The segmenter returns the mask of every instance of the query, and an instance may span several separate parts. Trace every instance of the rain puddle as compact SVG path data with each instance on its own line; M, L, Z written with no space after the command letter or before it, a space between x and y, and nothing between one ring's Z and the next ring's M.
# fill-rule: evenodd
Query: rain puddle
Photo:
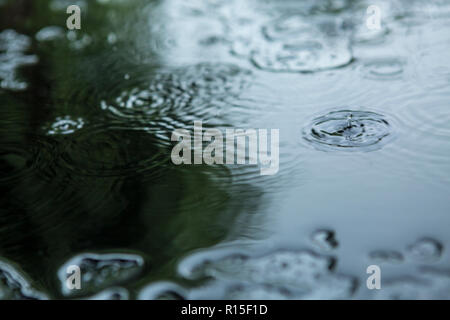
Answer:
M26 1L3 0L0 9L0 299L86 299L109 300L146 299L449 299L450 189L450 61L450 1L333 1L256 0L78 1L52 0ZM240 130L246 142L246 130L279 130L279 171L273 175L260 175L260 166L250 163L250 147L246 147L245 164L174 164L170 157L175 143L171 133L180 128L194 137L194 123L202 121L204 130ZM66 29L66 8L73 3L83 10L81 30ZM369 266L381 268L381 289L372 291L366 283ZM369 27L367 10L372 4L382 12L378 27ZM78 269L81 273L80 288L74 291L66 278ZM216 138L200 142L221 143Z

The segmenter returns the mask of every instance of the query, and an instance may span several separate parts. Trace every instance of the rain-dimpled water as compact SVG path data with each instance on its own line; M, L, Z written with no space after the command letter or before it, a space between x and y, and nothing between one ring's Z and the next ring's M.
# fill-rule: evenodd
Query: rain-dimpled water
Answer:
M450 59L450 1L283 0L147 0L52 0L34 1L0 0L0 299L450 299ZM279 170L273 175L261 175L259 164L174 164L171 158L174 131L192 132L199 120L205 129L279 129ZM81 30L69 30L66 25L68 5L81 7ZM77 265L82 273L81 290L69 290L66 282L68 267ZM375 265L382 270L382 290L369 290L367 267ZM369 29L367 8L374 4L381 12L379 27Z

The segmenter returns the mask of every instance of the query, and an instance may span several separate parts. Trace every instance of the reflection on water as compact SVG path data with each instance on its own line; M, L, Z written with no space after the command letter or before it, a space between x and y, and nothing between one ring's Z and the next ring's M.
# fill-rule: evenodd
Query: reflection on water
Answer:
M0 3L0 299L86 298L91 299L187 299L210 298L257 299L450 298L449 266L450 188L450 65L446 53L450 48L450 1L373 1L179 0L39 1L11 0ZM274 176L260 176L257 166L174 166L170 160L172 131L177 128L192 129L194 121L202 121L206 128L280 128L280 172ZM84 275L81 291L73 294L64 288L65 270L69 264L79 264ZM67 5L78 4L84 13L81 31L66 31ZM374 292L365 288L367 267L373 263L382 267L382 290ZM368 5L378 5L382 13L381 29L369 30L365 24Z

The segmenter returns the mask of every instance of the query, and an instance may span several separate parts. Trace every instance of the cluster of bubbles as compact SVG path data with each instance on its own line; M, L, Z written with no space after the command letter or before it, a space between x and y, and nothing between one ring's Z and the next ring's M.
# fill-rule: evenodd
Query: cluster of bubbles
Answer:
M218 254L213 253L206 257L201 258L195 257L198 261L194 264L188 259L180 264L180 272L183 277L192 280L205 280L207 284L193 289L187 293L186 299L203 299L214 293L214 298L237 299L309 299L322 298L337 299L350 297L356 286L355 278L334 272L335 259L331 257L317 254L306 250L278 250L257 256L248 253L230 252ZM166 294L167 288L158 283L142 290L141 299L158 298ZM156 284L161 292L155 292L154 288ZM182 296L184 291L178 290L178 296Z
M196 281L204 281L203 285L188 289L171 282L155 282L142 289L138 296L141 299L286 299L338 299L351 298L357 286L356 278L336 272L336 260L333 256L322 254L310 250L280 249L267 252L266 250L261 251L227 248L197 253L192 255L181 262L178 269L181 276L187 280ZM318 229L311 236L311 243L317 250L329 253L338 247L334 231L326 229Z
M127 297L128 295L125 289L113 287L117 285L131 280L140 274L144 265L144 260L140 255L132 254L121 254L117 253L101 254L88 253L78 255L72 258L63 265L58 272L58 276L60 280L61 290L64 296L84 295L95 294L95 298L99 299L109 297L113 299ZM80 267L80 281L81 279L80 289L75 290L68 287L66 282L68 277L67 273L68 267L73 265Z
M407 246L403 252L392 250L376 250L369 253L369 257L373 262L384 265L399 265L404 263L408 263L414 265L418 265L418 272L413 276L406 275L382 282L382 290L375 290L374 299L450 299L450 275L449 270L443 270L431 267L428 265L438 262L442 255L444 247L440 242L432 238L424 237Z
M188 281L202 281L203 285L189 289L170 282L161 281L149 284L139 291L137 298L146 300L161 299L333 299L344 299L354 297L360 285L356 278L336 272L337 258L307 250L282 249L258 254L228 248L197 253L183 260L179 265L179 274ZM131 293L123 286L134 280L144 271L144 259L141 255L133 253L82 253L66 261L59 269L60 292L63 297L102 300L125 300L131 298ZM437 262L442 255L443 247L437 240L430 238L422 238L407 247L404 254L393 250L374 250L369 255L370 262L380 264L399 264L405 261L404 255L413 263L420 264L420 277L402 277L383 282L383 290L375 290L373 298L386 299L436 299L449 298L450 278L448 271L436 269L425 265ZM48 299L49 295L34 287L28 276L17 268L13 263L0 260L0 299ZM311 235L311 240L316 249L329 253L338 246L334 231L320 228ZM79 266L81 273L81 288L77 290L67 287L68 266Z
M365 281L359 282L356 278L336 272L337 259L329 255L338 245L334 231L326 229L318 229L311 236L311 241L315 248L328 254L318 254L314 251L281 249L261 254L257 254L231 249L214 250L195 254L182 261L179 266L179 273L185 279L198 281L203 280L205 284L188 289L171 282L157 282L144 287L138 296L141 299L204 299L208 298L221 299L346 299L358 296L361 286L365 285ZM449 270L441 270L423 265L437 262L442 255L443 247L437 240L430 238L422 238L405 248L405 254L392 250L374 250L368 256L370 263L385 264L403 264L405 255L411 264L419 264L420 277L401 276L392 280L383 281L382 289L371 292L374 299L449 299L450 275Z
M443 248L442 244L433 238L426 237L422 238L407 246L405 253L400 252L391 250L376 250L369 253L370 258L381 263L400 263L405 261L405 256L410 260L415 261L421 263L430 263L438 261L442 257Z
M142 271L144 267L144 260L139 254L121 253L82 253L70 259L60 267L58 274L60 290L60 294L64 297L69 298L77 298L97 300L124 300L128 299L130 295L127 289L119 286L136 278ZM0 260L0 300L45 300L50 298L43 290L37 289L27 275L12 263L4 260ZM78 266L80 269L80 288L73 287L69 287L67 282L71 280L69 277L72 270L68 273L68 266Z
M380 3L383 18L377 28L369 28L365 21L369 18L366 12L367 2L355 3L348 1L325 1L319 4L314 1L306 1L300 4L293 1L286 1L281 5L269 0L263 3L252 1L216 1L207 4L200 1L187 5L176 3L184 11L191 12L193 16L203 15L212 17L223 24L223 33L215 36L225 41L220 42L228 44L232 55L248 60L256 67L264 71L296 73L311 73L346 67L356 61L362 77L369 80L388 81L402 79L405 67L405 60L396 56L387 56L379 58L368 58L361 54L365 48L376 49L385 45L391 32L390 25L397 22L399 13L404 11L403 5L394 5L387 2ZM347 117L349 110L336 110L336 115L328 114L317 120L328 128L314 128L318 123L313 123L305 129L304 138L315 146L324 147L319 149L372 151L378 149L392 137L392 127L384 115L363 110L355 112L352 126L348 127L345 121L334 120L334 115ZM355 55L354 48L359 50Z

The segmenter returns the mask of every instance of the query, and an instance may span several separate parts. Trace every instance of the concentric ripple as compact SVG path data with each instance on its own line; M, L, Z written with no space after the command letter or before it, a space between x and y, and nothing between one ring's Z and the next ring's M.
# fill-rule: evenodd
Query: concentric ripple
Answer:
M272 21L267 22L262 18L253 22L254 26L243 26L247 31L243 34L235 26L235 32L230 34L232 46L232 52L240 56L248 56L252 63L261 69L274 72L313 72L341 67L350 63L353 59L350 43L350 37L346 36L346 32L341 26L341 20L330 17L312 18L299 14L287 16L283 16Z
M332 42L313 40L305 40L292 43L277 43L263 46L257 50L252 54L252 61L258 67L269 71L292 72L311 72L340 67L350 63L352 59L352 55L346 43L338 42Z
M346 150L371 151L381 148L384 143L392 137L392 130L390 122L382 115L374 112L364 111L341 110L331 112L323 116L315 118L304 130L303 135L306 140L315 147L322 150Z
M159 72L150 80L146 80L145 84L137 83L132 87L123 91L115 98L111 100L102 100L102 109L110 111L113 116L121 120L134 120L152 124L167 131L187 125L191 127L194 119L209 120L224 112L226 102L231 103L243 89L249 86L250 71L243 69L231 64L215 64L203 63Z
M380 80L393 80L401 78L403 74L404 70L404 63L400 59L392 58L386 58L384 59L379 59L368 61L362 66L361 70L362 76L369 79Z
M81 118L77 118L73 119L69 116L66 116L62 117L57 117L54 122L50 125L49 126L47 133L49 135L64 135L71 134L80 129L83 128L84 124L85 124L83 119Z
M54 141L49 140L42 137L32 136L34 137L29 137L27 142L19 141L0 143L0 184L12 183L12 182L31 177L36 174L44 174L45 170L52 166L51 159L56 158L56 147Z
M65 169L79 175L103 177L118 177L140 175L152 175L164 169L167 161L167 150L162 146L157 138L152 133L150 128L139 126L135 122L134 126L127 127L118 124L111 123L107 124L88 127L82 129L68 136L61 143L61 166Z

